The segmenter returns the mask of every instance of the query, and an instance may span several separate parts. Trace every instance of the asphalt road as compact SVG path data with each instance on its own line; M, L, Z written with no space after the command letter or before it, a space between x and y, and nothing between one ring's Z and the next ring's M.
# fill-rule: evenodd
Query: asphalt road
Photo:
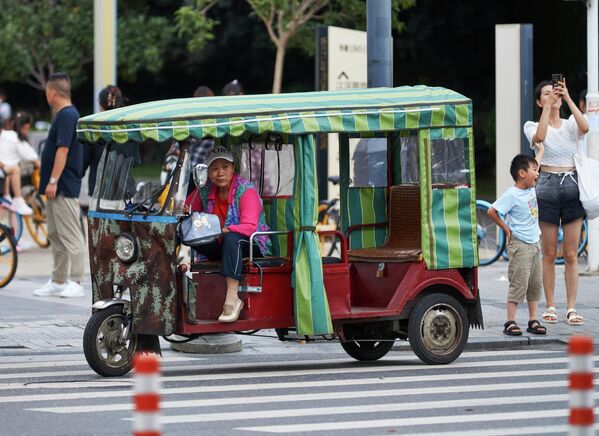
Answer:
M393 352L377 363L354 362L341 352L337 344L321 344L314 349L315 354L281 353L264 355L243 351L234 355L200 358L167 351L163 365L161 404L164 433L169 435L282 433L359 435L368 434L431 434L442 435L567 434L568 398L567 383L568 359L562 350L466 352L450 366L425 366L409 352ZM3 434L36 435L121 435L129 433L132 427L131 397L133 380L131 376L114 379L103 379L91 372L80 355L74 354L4 356L0 364L0 426Z

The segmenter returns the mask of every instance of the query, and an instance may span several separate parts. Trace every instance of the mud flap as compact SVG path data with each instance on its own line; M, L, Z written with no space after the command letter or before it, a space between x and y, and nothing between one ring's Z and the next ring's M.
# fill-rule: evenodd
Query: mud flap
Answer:
M468 311L468 320L471 327L474 328L484 329L483 317L480 299L480 294L478 294L475 302L467 307Z
M147 352L159 354L161 356L162 356L160 344L158 335L137 334L138 348L138 352Z
M192 280L191 273L187 272L182 277L183 291L184 289L183 296L185 306L186 322L190 324L197 324L196 311L197 292L196 283Z

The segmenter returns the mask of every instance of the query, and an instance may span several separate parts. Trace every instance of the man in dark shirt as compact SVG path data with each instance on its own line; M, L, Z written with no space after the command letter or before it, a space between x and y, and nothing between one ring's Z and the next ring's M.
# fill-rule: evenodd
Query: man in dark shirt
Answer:
M55 73L50 75L46 87L46 98L55 116L41 158L41 173L40 192L47 196L46 211L48 234L53 256L54 265L52 279L41 288L34 291L35 296L83 297L84 293L80 284L85 270L85 242L80 219L80 208L78 200L81 186L83 159L83 149L77 138L76 125L80 115L71 102L70 87L70 78L64 73Z

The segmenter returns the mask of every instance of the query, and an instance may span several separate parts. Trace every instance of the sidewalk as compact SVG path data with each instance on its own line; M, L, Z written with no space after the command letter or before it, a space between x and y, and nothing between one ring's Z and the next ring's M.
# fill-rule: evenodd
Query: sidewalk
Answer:
M33 296L33 290L45 283L50 277L52 265L50 250L27 244L25 239L26 250L20 252L17 273L12 282L0 291L0 354L38 351L46 353L82 353L82 334L91 312L91 285L88 273L83 284L87 296L81 298L63 299L52 297L41 298ZM547 325L548 333L545 337L525 333L520 337L508 337L502 333L505 320L507 287L507 262L501 260L492 265L479 268L479 282L485 329L471 329L468 349L502 349L551 344L566 344L571 334L585 334L593 337L595 343L599 344L599 277L580 277L579 286L578 311L586 319L583 326L570 326L565 323L565 290L563 276L564 266L556 267L556 295L559 324ZM243 353L317 353L331 350L331 343L319 343L316 347L312 344L306 345L294 342L283 342L270 338L243 336ZM527 307L524 303L518 310L518 323L525 330L527 319ZM398 341L395 348L402 349L409 346L406 342ZM586 260L581 258L580 271L586 269ZM272 331L264 331L259 334L275 336ZM540 303L539 317L544 309L544 302Z

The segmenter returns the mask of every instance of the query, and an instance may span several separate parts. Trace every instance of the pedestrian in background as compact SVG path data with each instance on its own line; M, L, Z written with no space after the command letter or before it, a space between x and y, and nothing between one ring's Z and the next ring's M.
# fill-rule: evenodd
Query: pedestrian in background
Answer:
M10 105L7 101L7 96L4 90L0 88L0 130L1 130L7 127L11 120L12 114L12 110Z
M507 321L504 325L503 333L510 336L519 336L523 334L516 321L517 305L523 302L525 296L528 304L529 318L527 332L534 334L546 334L546 328L540 324L537 318L538 302L541 298L542 272L540 237L540 231L538 219L538 208L535 187L538 176L538 161L527 155L519 154L511 162L510 173L515 183L496 200L488 211L488 216L499 226L504 230L507 238L507 248L509 256L508 276L509 280L509 288L507 302ZM537 159L541 161L544 151L543 144L536 144ZM510 218L507 225L499 214Z
M85 241L80 219L80 206L78 200L81 187L83 160L83 149L77 138L76 126L80 115L71 102L71 93L70 78L64 73L54 73L49 76L46 88L46 98L53 112L54 117L41 158L41 173L40 192L47 196L46 208L47 228L53 259L53 269L52 278L42 287L34 291L34 295L40 296L80 297L84 295L81 283L85 269Z
M4 196L13 206L15 211L22 215L31 215L33 211L26 203L21 194L21 172L19 164L22 161L32 162L35 168L40 168L40 163L39 158L37 153L28 142L28 136L32 121L31 115L25 112L17 112L14 118L6 129L2 130L0 134L0 161L3 170L7 175L4 184ZM15 197L11 198L11 190Z
M191 169L198 164L205 163L206 158L213 148L214 146L214 139L210 137L205 137L199 140L192 138L189 141L189 152ZM200 86L194 91L193 97L210 97L214 96L213 90L206 86ZM189 190L193 189L191 185Z
M240 82L236 79L235 79L224 86L222 90L222 95L226 96L237 95L244 95L244 91L243 87Z
M563 230L563 249L565 264L565 280L567 300L566 322L571 325L583 325L583 317L577 314L576 307L578 284L578 247L582 223L586 215L579 198L578 180L573 158L578 149L579 143L589 129L588 122L568 93L565 79L557 82L543 81L537 87L535 93L537 106L542 111L538 122L527 121L524 125L524 132L531 144L544 143L545 153L540 161L540 174L536 190L539 206L539 217L541 232L541 242L543 253L543 283L547 307L543 315L543 320L548 323L557 323L558 319L554 296L555 286L555 260L557 251L558 229L561 223ZM567 119L561 119L560 112L562 101L566 103L572 115Z
M87 144L82 146L84 151L83 160L83 173L89 169L88 178L88 195L93 197L97 176L97 170L105 147L94 144ZM98 99L100 111L104 111L119 108L124 106L126 102L126 99L119 88L113 85L108 85L99 92Z

